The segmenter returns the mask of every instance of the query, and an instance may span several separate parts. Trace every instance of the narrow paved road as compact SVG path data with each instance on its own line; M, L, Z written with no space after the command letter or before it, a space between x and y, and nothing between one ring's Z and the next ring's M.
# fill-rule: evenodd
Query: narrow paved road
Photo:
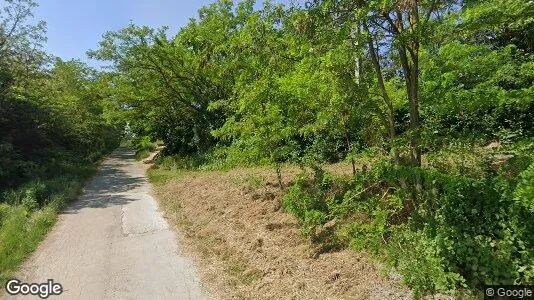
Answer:
M150 186L140 166L133 158L133 152L122 150L116 152L104 162L99 172L86 189L82 197L64 212L53 230L31 258L27 261L18 277L24 282L45 282L49 278L61 284L66 291L58 298L69 299L207 299L207 295L203 290L190 260L181 256L176 237L158 210L156 202L149 194Z

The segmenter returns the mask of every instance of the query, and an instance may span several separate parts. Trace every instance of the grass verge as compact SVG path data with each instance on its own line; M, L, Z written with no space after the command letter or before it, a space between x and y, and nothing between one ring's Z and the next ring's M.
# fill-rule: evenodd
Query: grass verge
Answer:
M61 170L62 176L45 180L38 179L27 183L18 188L0 192L0 282L5 282L15 274L23 262L37 247L54 225L60 210L68 203L74 200L82 193L84 184L97 170L97 164L88 166L71 165Z

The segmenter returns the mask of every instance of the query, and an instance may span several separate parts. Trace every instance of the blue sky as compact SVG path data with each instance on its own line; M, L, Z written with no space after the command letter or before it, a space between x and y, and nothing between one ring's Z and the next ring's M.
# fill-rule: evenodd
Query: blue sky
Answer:
M87 58L85 52L90 49L96 49L103 33L120 29L126 26L131 21L138 25L145 25L153 27L169 26L172 34L187 23L190 18L196 17L198 8L213 2L214 0L181 1L177 0L94 0L90 1L84 0L41 0L38 7L34 13L35 18L47 22L47 34L48 40L45 46L47 52L67 60L72 59L80 59L94 66L102 65ZM289 3L289 0L279 0L275 2Z

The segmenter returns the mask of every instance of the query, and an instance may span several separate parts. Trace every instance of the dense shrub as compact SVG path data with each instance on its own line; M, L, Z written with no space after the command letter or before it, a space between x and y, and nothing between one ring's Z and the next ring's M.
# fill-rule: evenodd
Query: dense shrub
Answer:
M142 136L134 139L133 138L132 145L136 150L135 157L139 160L148 157L149 153L155 151L157 144L151 141L150 137L146 136Z
M533 205L532 191L534 167L530 167L522 173L518 182L512 178L491 175L472 177L463 176L453 172L443 173L434 169L423 169L380 162L371 171L359 173L351 182L340 184L324 179L332 176L322 176L322 180L301 176L284 198L284 207L301 221L303 235L312 236L318 228L331 220L337 221L337 234L353 248L368 251L386 260L389 265L402 273L405 281L418 293L451 292L460 287L474 289L486 284L508 284L529 283L533 281L534 261L534 237L530 234L534 228L534 221L531 217Z

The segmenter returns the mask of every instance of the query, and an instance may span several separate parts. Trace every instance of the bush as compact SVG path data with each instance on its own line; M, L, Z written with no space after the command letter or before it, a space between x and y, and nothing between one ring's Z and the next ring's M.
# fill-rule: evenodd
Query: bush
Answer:
M152 152L156 150L157 144L151 141L150 137L146 136L142 136L144 137L140 137L135 143L135 145L136 151L135 156L137 160L143 159L149 156L150 152Z
M449 293L463 286L474 290L486 284L515 284L532 282L534 271L534 236L533 204L534 166L522 172L519 180L489 172L477 173L475 177L468 177L453 172L443 173L435 169L422 169L383 162L377 164L371 171L357 174L351 182L344 182L327 175L310 178L300 176L284 198L284 208L300 220L303 234L312 236L317 227L332 220L338 220L337 235L355 249L364 249L383 259L402 274L406 283L418 294L445 292Z
M204 165L204 158L200 156L189 156L185 157L179 156L166 156L157 161L157 167L168 170L196 170L200 167Z
M286 210L296 216L301 222L301 230L302 234L308 237L314 237L317 226L322 225L333 217L329 213L328 206L338 202L342 198L342 194L338 193L344 189L336 189L336 185L342 185L342 183L335 184L335 178L331 175L321 171L315 173L314 178L309 178L308 174L304 173L297 176L296 181L294 185L283 198L283 205Z
M520 178L516 189L514 193L514 200L516 201L516 205L523 207L529 211L530 213L534 213L534 164L531 164L525 171L520 174Z
M482 150L478 149L472 145L455 143L435 152L429 153L425 156L425 162L427 167L438 171L442 173L461 175L478 178L485 177L490 170L490 159Z
M456 288L465 286L464 279L458 274L454 272L448 271L446 267L448 263L444 257L437 251L436 242L425 231L413 231L404 225L392 228L392 238L386 247L386 256L389 264L401 273L407 285L413 287L415 298L420 298L421 295L427 293L433 294L439 291L449 293L453 292Z

